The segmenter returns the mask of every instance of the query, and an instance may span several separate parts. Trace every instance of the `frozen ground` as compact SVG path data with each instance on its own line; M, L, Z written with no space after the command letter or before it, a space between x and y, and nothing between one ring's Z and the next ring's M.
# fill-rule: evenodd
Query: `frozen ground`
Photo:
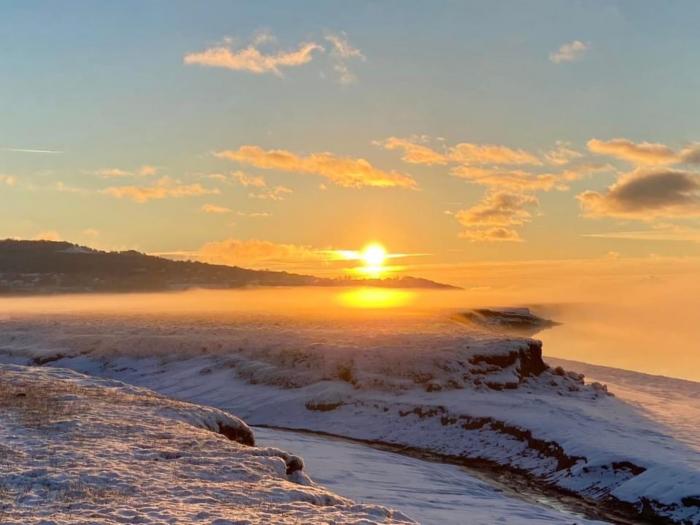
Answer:
M222 319L169 316L87 316L7 317L0 330L0 357L2 361L66 367L145 386L174 397L213 405L236 413L250 423L327 432L348 437L412 447L455 458L485 460L523 474L543 484L569 490L602 506L653 517L664 516L678 523L700 523L700 453L663 419L626 398L610 396L601 384L585 382L579 374L546 367L542 361L540 344L528 338L514 337L436 317L404 316L393 319L328 319L270 315Z
M483 481L466 472L462 467L429 461L324 436L256 427L255 432L258 442L265 445L283 448L304 457L305 471L316 481L338 493L358 501L389 506L398 509L424 525L554 525L603 525L604 522L589 520L556 506L556 500L532 502L504 486L494 486L493 482Z
M0 371L0 523L22 525L143 523L148 524L199 523L216 525L288 523L344 523L363 524L412 522L400 513L375 505L357 504L315 484L303 473L301 460L276 448L248 446L253 434L243 422L219 410L166 399L147 390L108 380L88 377L69 370L3 365ZM223 430L238 442L223 436Z

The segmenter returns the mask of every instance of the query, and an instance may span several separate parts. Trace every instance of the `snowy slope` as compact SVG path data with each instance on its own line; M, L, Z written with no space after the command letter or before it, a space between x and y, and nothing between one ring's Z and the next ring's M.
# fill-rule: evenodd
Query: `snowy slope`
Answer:
M686 380L653 375L555 358L547 359L553 364L580 371L593 380L605 382L618 398L623 399L651 419L660 423L673 433L674 437L700 453L700 433L697 428L700 420L700 383Z
M146 386L168 395L221 407L239 414L250 423L314 430L417 448L456 458L485 460L525 474L541 483L574 492L603 506L638 515L667 517L678 523L700 523L700 454L635 404L610 395L600 383L584 383L581 375L543 364L539 342L476 328L446 319L421 316L392 319L343 320L306 319L266 315L253 318L196 320L174 316L17 318L3 321L0 336L0 354L5 361L62 366Z
M219 410L166 399L149 391L108 380L92 378L67 370L5 365L0 367L0 522L4 524L30 524L203 523L220 525L286 523L411 523L401 514L379 506L356 504L314 484L302 471L302 459L274 448L259 448L228 439L221 432L248 444L253 434L243 422Z

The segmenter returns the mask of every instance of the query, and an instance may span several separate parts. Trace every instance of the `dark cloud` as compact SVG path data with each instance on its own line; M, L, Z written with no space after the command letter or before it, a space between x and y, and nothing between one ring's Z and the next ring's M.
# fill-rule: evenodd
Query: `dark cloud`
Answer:
M691 172L667 169L647 171L636 171L622 177L604 193L586 191L577 196L586 214L590 216L612 216L646 220L658 217L676 217L700 215L700 175Z

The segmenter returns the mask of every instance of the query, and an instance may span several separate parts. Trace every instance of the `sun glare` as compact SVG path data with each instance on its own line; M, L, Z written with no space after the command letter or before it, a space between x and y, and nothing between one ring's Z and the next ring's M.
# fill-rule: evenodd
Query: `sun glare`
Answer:
M364 248L362 252L362 259L367 267L382 267L387 257L386 249L381 244L373 243Z
M360 254L360 258L365 265L360 269L362 273L374 278L380 277L383 272L385 271L384 264L387 258L387 253L385 248L379 243L371 243L364 248Z
M329 252L329 261L351 261L352 265L345 268L346 272L352 275L361 276L365 278L377 279L388 276L404 269L404 266L391 265L387 262L408 256L405 254L389 253L383 245L377 242L371 242L366 245L360 250L333 250Z

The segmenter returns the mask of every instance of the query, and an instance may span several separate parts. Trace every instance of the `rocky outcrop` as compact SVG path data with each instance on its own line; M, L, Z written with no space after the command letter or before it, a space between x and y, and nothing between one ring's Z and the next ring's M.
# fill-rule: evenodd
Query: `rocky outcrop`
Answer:
M469 324L489 331L510 332L515 334L531 336L544 329L556 326L557 322L537 316L527 308L509 308L491 309L481 308L460 313L455 316L456 319Z
M218 422L218 432L226 437L230 440L249 446L255 446L255 441L253 431L246 425L232 425L227 422Z

